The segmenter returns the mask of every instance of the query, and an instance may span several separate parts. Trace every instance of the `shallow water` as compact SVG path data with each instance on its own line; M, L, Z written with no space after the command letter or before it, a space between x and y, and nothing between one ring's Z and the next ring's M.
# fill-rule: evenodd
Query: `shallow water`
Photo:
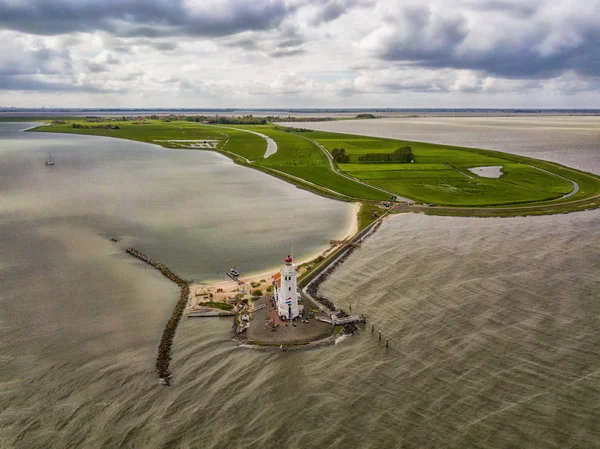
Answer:
M278 265L292 247L300 259L326 248L328 240L342 237L352 218L352 205L319 197L259 172L237 166L228 159L212 152L174 150L128 141L94 137L20 132L24 124L0 124L0 352L4 363L0 375L0 447L49 447L48 441L56 442L57 447L72 447L87 431L107 433L101 427L110 392L129 401L140 397L141 389L157 387L153 366L158 338L178 296L177 287L143 264L124 254L124 247L132 245L164 263L184 278L197 280L226 279L224 272L233 264L242 272L262 271ZM49 151L57 162L52 168L44 165ZM90 436L85 447L94 447L101 440ZM228 340L228 324L222 334Z
M315 122L310 123L310 129L392 138L495 150L556 162L595 174L600 174L600 116L535 116L531 117L413 117L366 120ZM283 125L295 126L292 122Z
M228 158L213 152L190 150L173 150L131 141L85 136L17 132L24 124L0 124L2 164L0 168L0 210L4 222L57 223L87 227L100 237L121 239L122 246L131 245L162 261L185 278L201 281L224 278L224 272L234 264L243 274L276 266L294 244L297 258L307 257L325 248L327 240L343 236L352 218L352 205L318 197L275 178L233 164ZM53 167L44 166L48 151L57 162Z
M500 178L502 175L502 166L486 166L484 167L476 167L470 168L467 170L478 176L488 178Z
M389 219L324 285L324 291L342 306L352 300L353 312L365 313L391 343L387 351L368 330L335 346L307 352L264 352L238 347L231 339L230 319L183 320L173 349L173 387L159 387L154 370L155 351L162 328L178 296L176 287L155 271L121 251L131 243L186 276L202 279L250 253L263 255L265 267L274 263L289 240L320 244L346 222L348 206L314 196L256 172L243 169L212 153L166 150L136 143L74 136L12 135L0 147L0 286L0 357L0 447L14 448L359 448L490 448L523 447L534 448L597 447L600 394L599 331L600 211L556 216L502 219L447 218L412 215ZM287 207L288 216L261 218L278 194L303 208ZM49 174L43 162L49 149L58 163ZM294 233L280 232L281 224L289 223ZM256 259L250 258L237 268L248 269ZM124 239L116 245L107 240L114 235ZM222 191L230 202L214 201Z

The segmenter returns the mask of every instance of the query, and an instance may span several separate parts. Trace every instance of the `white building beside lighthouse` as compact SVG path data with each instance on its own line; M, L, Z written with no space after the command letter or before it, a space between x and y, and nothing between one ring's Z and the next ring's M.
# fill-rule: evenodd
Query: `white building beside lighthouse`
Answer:
M299 305L297 287L296 270L291 257L288 255L282 268L274 277L274 296L278 315L287 319L293 319L297 317L301 314L301 309Z

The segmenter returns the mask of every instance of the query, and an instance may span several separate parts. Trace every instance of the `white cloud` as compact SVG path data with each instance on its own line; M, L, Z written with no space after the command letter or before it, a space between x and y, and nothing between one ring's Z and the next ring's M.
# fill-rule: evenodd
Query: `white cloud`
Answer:
M424 2L391 0L265 0L149 1L141 6L132 0L123 1L111 12L92 1L49 0L56 9L40 8L43 2L34 0L15 2L0 1L0 98L1 104L19 106L54 105L100 107L261 107L366 107L507 106L506 101L514 101L516 106L590 107L600 104L600 31L596 19L600 14L600 0L524 0L432 0Z

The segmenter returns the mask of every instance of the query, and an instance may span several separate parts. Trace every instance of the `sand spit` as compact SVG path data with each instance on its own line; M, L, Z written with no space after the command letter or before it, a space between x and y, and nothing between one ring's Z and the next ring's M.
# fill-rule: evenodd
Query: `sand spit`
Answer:
M243 294L248 295L256 289L260 290L263 294L267 293L267 289L272 283L274 275L279 271L279 266L274 268L257 274L251 274L247 276L242 275L239 279L241 284L231 279L216 282L206 283L194 283L190 284L190 303L186 310L186 313L196 312L203 307L202 303L210 301L229 303L235 299L235 295ZM318 253L312 254L300 260L295 262L298 266L307 264L319 256L326 257L337 249L348 239L355 235L358 231L358 215L361 205L360 203L354 203L353 207L351 223L345 236L341 240L333 242L327 249ZM303 274L306 270L307 266L299 267L298 275Z

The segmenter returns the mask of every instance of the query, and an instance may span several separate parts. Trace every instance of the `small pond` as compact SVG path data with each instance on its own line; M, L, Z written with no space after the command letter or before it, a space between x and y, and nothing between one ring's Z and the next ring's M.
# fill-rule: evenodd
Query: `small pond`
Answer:
M467 169L472 173L478 176L488 178L499 178L502 174L502 166L487 166L483 167L475 167Z

